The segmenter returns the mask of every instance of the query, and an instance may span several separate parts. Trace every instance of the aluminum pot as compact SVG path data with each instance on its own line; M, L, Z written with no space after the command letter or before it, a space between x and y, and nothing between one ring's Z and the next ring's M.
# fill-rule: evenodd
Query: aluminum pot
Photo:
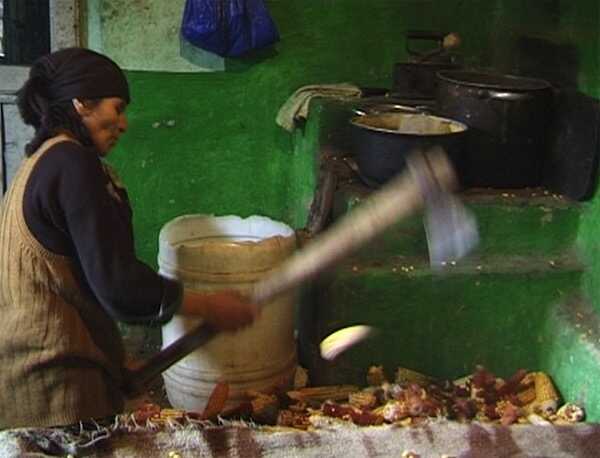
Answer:
M372 186L378 186L386 182L406 167L406 157L415 150L424 150L437 145L443 147L455 168L460 180L461 158L465 135L468 129L465 124L454 120L419 112L412 109L406 111L384 112L378 112L355 116L350 120L352 137L353 158L357 165L359 174L365 183Z
M542 179L542 170L547 151L547 138L546 131L552 119L552 89L550 83L543 80L506 75L469 71L441 71L437 74L439 81L435 108L440 114L462 122L469 126L464 157L462 182L467 187L519 188L540 186Z

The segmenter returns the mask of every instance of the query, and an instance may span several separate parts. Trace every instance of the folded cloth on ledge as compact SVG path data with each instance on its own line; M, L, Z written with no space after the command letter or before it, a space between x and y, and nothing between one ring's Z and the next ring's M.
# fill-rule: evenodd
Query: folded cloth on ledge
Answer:
M349 83L340 83L338 84L332 84L312 85L304 86L295 91L282 106L279 111L276 118L276 123L288 131L292 131L295 126L295 121L299 119L306 119L308 115L310 100L315 97L323 97L340 99L357 97L361 97L361 89L356 85Z

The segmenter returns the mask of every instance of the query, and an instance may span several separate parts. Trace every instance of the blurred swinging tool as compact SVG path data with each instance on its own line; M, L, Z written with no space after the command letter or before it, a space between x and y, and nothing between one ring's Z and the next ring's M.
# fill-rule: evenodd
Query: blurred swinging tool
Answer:
M417 155L407 161L409 170L421 189L424 202L424 224L427 240L430 264L434 268L439 268L450 262L460 259L468 254L479 243L479 236L475 217L456 196L451 193L437 178L431 167L432 165L425 155Z
M265 304L276 296L303 284L370 241L403 218L415 212L422 206L426 207L427 236L432 264L441 263L443 259L458 259L477 243L477 232L474 220L460 202L449 194L458 186L452 166L441 148L433 148L425 153L420 152L412 154L408 160L407 170L395 177L356 208L337 221L327 230L322 232L254 285L248 300L258 304ZM134 395L148 385L151 380L169 367L214 337L217 333L206 325L201 325L156 354L138 369L123 369L124 391ZM335 345L329 345L324 357L328 354L340 354L336 349L346 349L348 342L355 344L374 333L366 327L359 327L345 334L346 342L342 339L330 339Z
M442 154L442 152L430 152L426 154L415 154L408 159L407 163L409 172L421 191L422 198L424 202L424 223L431 268L439 269L446 265L467 255L479 242L479 236L475 217L463 204L458 198L451 194L446 184L440 181L429 159L431 154ZM320 344L320 351L321 357L327 360L332 360L348 349L377 334L376 328L364 325L354 325L337 330L325 337Z

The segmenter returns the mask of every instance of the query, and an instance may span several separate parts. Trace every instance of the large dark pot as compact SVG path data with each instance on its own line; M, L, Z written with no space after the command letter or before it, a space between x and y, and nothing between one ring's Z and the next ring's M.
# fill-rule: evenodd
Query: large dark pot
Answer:
M363 181L372 186L377 186L383 184L406 167L406 157L414 151L418 150L422 151L437 145L443 147L456 168L461 169L461 155L464 143L464 138L467 128L466 124L449 119L413 111L402 112L390 112L366 114L353 117L350 122L352 135L353 155Z
M398 63L394 65L392 93L397 97L411 99L435 99L438 83L437 72L445 70L453 70L462 68L457 62L458 56L452 54L451 50L459 46L461 40L459 34L435 31L425 31L409 30L406 34L406 51L411 57L411 61ZM429 43L429 51L418 50L418 43ZM435 47L431 47L431 43L435 43Z
M438 75L437 111L444 116L461 121L469 126L461 180L464 185L470 187L518 188L540 186L543 165L547 150L546 130L552 118L552 87L547 81L536 79L469 71L440 71Z
M460 69L459 64L432 62L403 62L394 64L392 93L396 97L405 98L428 99L435 99L437 90L438 82L437 74L439 71Z

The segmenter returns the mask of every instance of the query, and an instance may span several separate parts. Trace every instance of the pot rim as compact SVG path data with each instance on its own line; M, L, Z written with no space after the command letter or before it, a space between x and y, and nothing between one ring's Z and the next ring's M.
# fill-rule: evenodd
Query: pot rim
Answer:
M420 113L421 111L416 107L394 103L389 102L387 103L364 104L356 106L353 110L356 115L361 116L379 114L406 113L411 114Z
M355 116L350 119L350 124L362 129L379 132L397 135L401 135L418 138L419 137L436 137L457 135L465 133L470 128L466 124L453 119L416 112L418 113L406 112L390 112L386 113L368 114ZM378 117L391 114L399 116L422 116L434 119L441 122L446 122L457 126L461 129L455 132L431 133L423 133L401 132L395 130L379 127L369 126L359 122L361 120Z
M527 91L545 90L551 88L551 84L545 80L537 78L525 77L508 74L500 74L488 72L463 70L441 70L436 73L438 79L455 84L472 87L499 90L516 91L520 92ZM485 80L485 78L492 80L492 82L485 82L477 81L477 77Z
M407 67L444 67L445 69L439 71L452 71L455 69L459 70L462 66L460 64L447 62L424 61L420 62L398 62L393 65L398 68Z

